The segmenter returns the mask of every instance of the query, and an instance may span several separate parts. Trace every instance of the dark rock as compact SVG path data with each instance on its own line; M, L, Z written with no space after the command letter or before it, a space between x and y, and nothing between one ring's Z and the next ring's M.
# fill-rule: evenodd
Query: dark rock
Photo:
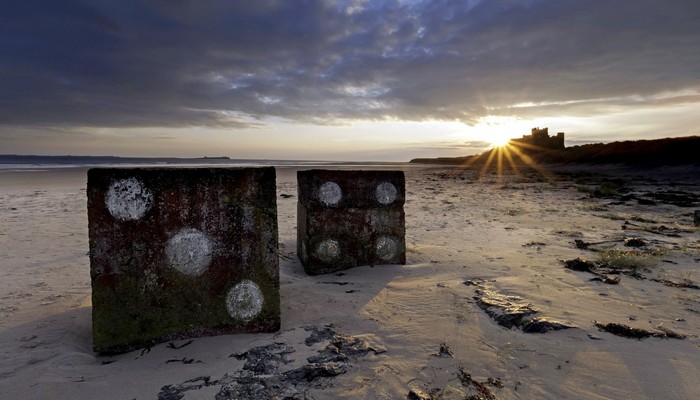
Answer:
M185 398L185 393L189 391L197 390L218 384L220 381L212 381L209 376L203 376L194 378L177 385L166 385L162 387L157 399L160 400L181 400Z
M371 352L375 354L381 354L386 352L386 349L379 347L372 347L367 340L357 337L340 334L336 334L331 342L331 345L338 349L342 353L352 357L363 356Z
M570 269L576 271L586 272L590 272L595 273L597 268L596 264L591 261L579 258L571 259L563 261L565 268Z
M591 244L580 239L579 239L574 240L575 247L579 249L588 250Z
M537 312L530 304L525 302L520 298L516 296L507 296L491 291L483 289L477 289L475 299L479 307L483 310L500 325L507 328L520 327L524 318L531 316Z
M647 241L641 238L629 237L631 238L625 238L624 241L624 245L627 247L633 247L635 248L644 247L648 245Z
M321 352L316 356L309 357L307 361L311 363L346 362L349 358L354 357L364 356L371 352L375 354L383 354L387 349L373 347L365 340L358 337L351 336L335 333L329 345Z
M646 338L652 336L652 333L646 330L635 328L622 324L614 323L610 323L604 324L596 321L595 325L599 330L614 334L614 335L623 337L639 339Z
M697 285L690 281L678 282L668 280L660 279L651 279L654 281L659 282L665 285L666 286L679 288L694 289L700 289L700 286Z
M432 400L433 398L432 396L420 389L414 388L409 391L409 392L407 396L407 400Z
M294 353L294 349L291 347L282 343L274 343L269 345L256 347L242 354L235 354L230 356L242 360L246 360L242 370L253 372L256 375L277 373L281 365L289 364L292 361L288 359L288 355Z
M342 353L335 347L330 346L318 355L308 357L307 360L310 363L344 363L348 362L349 358L348 356Z
M700 203L700 196L695 194L682 191L664 191L660 192L647 193L643 195L646 197L651 198L658 202L674 205L680 207L692 207Z
M434 355L443 358L451 358L455 357L449 346L445 343L441 343L440 346L439 352Z
M336 333L333 329L332 330L333 325L327 325L322 328L319 328L315 326L308 326L304 328L306 331L310 331L311 335L305 339L305 345L310 346L323 341L330 341Z
M503 381L502 383L501 379L488 377L487 380L488 383L493 386L499 388L503 388L504 386Z
M214 400L249 400L268 399L301 400L314 399L310 395L310 390L321 390L332 384L332 378L347 372L348 368L347 361L371 352L376 354L386 351L371 346L363 339L338 333L329 326L321 327L305 327L311 334L305 344L310 345L329 340L329 345L319 353L318 362L309 361L309 363L297 368L284 371L283 366L292 362L289 357L295 350L282 342L253 348L243 353L230 355L240 360L245 360L244 368L233 373L226 373L220 380L213 380L209 377L200 377L186 381L180 384L163 386L158 396L158 400L182 400L186 398L205 398L201 392L191 396L186 392L194 392L217 385L219 389Z
M277 376L264 377L260 376L244 376L235 378L232 382L224 384L214 398L216 400L240 400L273 399L282 398L289 400L305 400L306 396L295 386L290 384L286 384Z
M636 339L640 340L648 337L667 338L684 339L685 335L679 334L666 328L659 327L660 331L650 331L638 328L634 328L623 324L615 323L608 323L606 324L595 321L595 325L599 330L607 332L617 336Z
M345 365L333 364L308 364L301 367L284 373L283 376L283 380L288 381L293 381L297 382L303 380L307 382L312 382L318 378L329 377L334 377L343 374L347 372L347 368Z
M516 327L521 329L527 333L544 333L553 330L567 329L574 327L562 322L553 320L543 317L538 317L530 318L539 311L534 309L531 304L516 296L507 296L491 291L484 289L477 289L475 299L478 306L483 310L500 325L510 329Z
M543 317L537 317L525 322L522 326L523 332L528 333L545 333L549 331L555 330L569 329L574 327L561 322L553 320Z

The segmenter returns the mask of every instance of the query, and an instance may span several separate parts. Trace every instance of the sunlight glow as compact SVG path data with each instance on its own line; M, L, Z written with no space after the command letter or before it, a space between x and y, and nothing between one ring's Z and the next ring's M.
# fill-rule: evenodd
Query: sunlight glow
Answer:
M512 135L494 135L489 139L492 146L495 147L503 147L507 145L512 137L510 136Z
M532 127L533 121L526 120L511 116L502 116L488 115L490 116L481 117L476 125L472 129L474 136L480 140L490 143L492 147L501 147L507 145L510 139L519 137L523 134L529 132Z

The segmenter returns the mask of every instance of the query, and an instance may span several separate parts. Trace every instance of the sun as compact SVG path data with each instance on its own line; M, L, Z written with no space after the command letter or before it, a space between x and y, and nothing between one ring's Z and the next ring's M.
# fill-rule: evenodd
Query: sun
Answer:
M514 138L514 133L525 131L532 122L512 116L506 116L488 115L480 118L475 126L473 126L472 133L479 139L489 144L491 148L498 148L506 146L510 140Z
M499 134L495 134L491 136L490 135L489 139L491 146L495 148L499 148L508 145L508 144L512 138L512 137L508 135Z

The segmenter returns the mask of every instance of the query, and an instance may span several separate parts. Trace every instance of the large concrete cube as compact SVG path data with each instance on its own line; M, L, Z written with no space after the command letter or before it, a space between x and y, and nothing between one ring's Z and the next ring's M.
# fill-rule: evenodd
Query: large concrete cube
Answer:
M403 206L405 201L405 179L402 171L359 171L310 170L298 172L297 252L306 272L311 275L334 272L361 265L390 264L405 264L405 215Z
M279 270L275 170L270 167L241 169L227 168L196 168L92 169L88 171L88 205L93 317L93 346L95 351L107 353L123 352L173 339L231 333L277 331L280 325Z

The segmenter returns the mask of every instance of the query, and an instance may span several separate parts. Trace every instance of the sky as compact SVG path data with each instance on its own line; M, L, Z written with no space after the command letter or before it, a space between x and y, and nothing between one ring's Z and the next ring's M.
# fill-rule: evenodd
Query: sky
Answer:
M0 6L0 154L159 156L227 156L240 159L300 159L366 161L406 161L416 157L450 157L480 153L506 137L520 137L536 126L566 132L566 145L696 135L700 134L700 3L696 0L268 0L243 1L221 0L4 0Z

